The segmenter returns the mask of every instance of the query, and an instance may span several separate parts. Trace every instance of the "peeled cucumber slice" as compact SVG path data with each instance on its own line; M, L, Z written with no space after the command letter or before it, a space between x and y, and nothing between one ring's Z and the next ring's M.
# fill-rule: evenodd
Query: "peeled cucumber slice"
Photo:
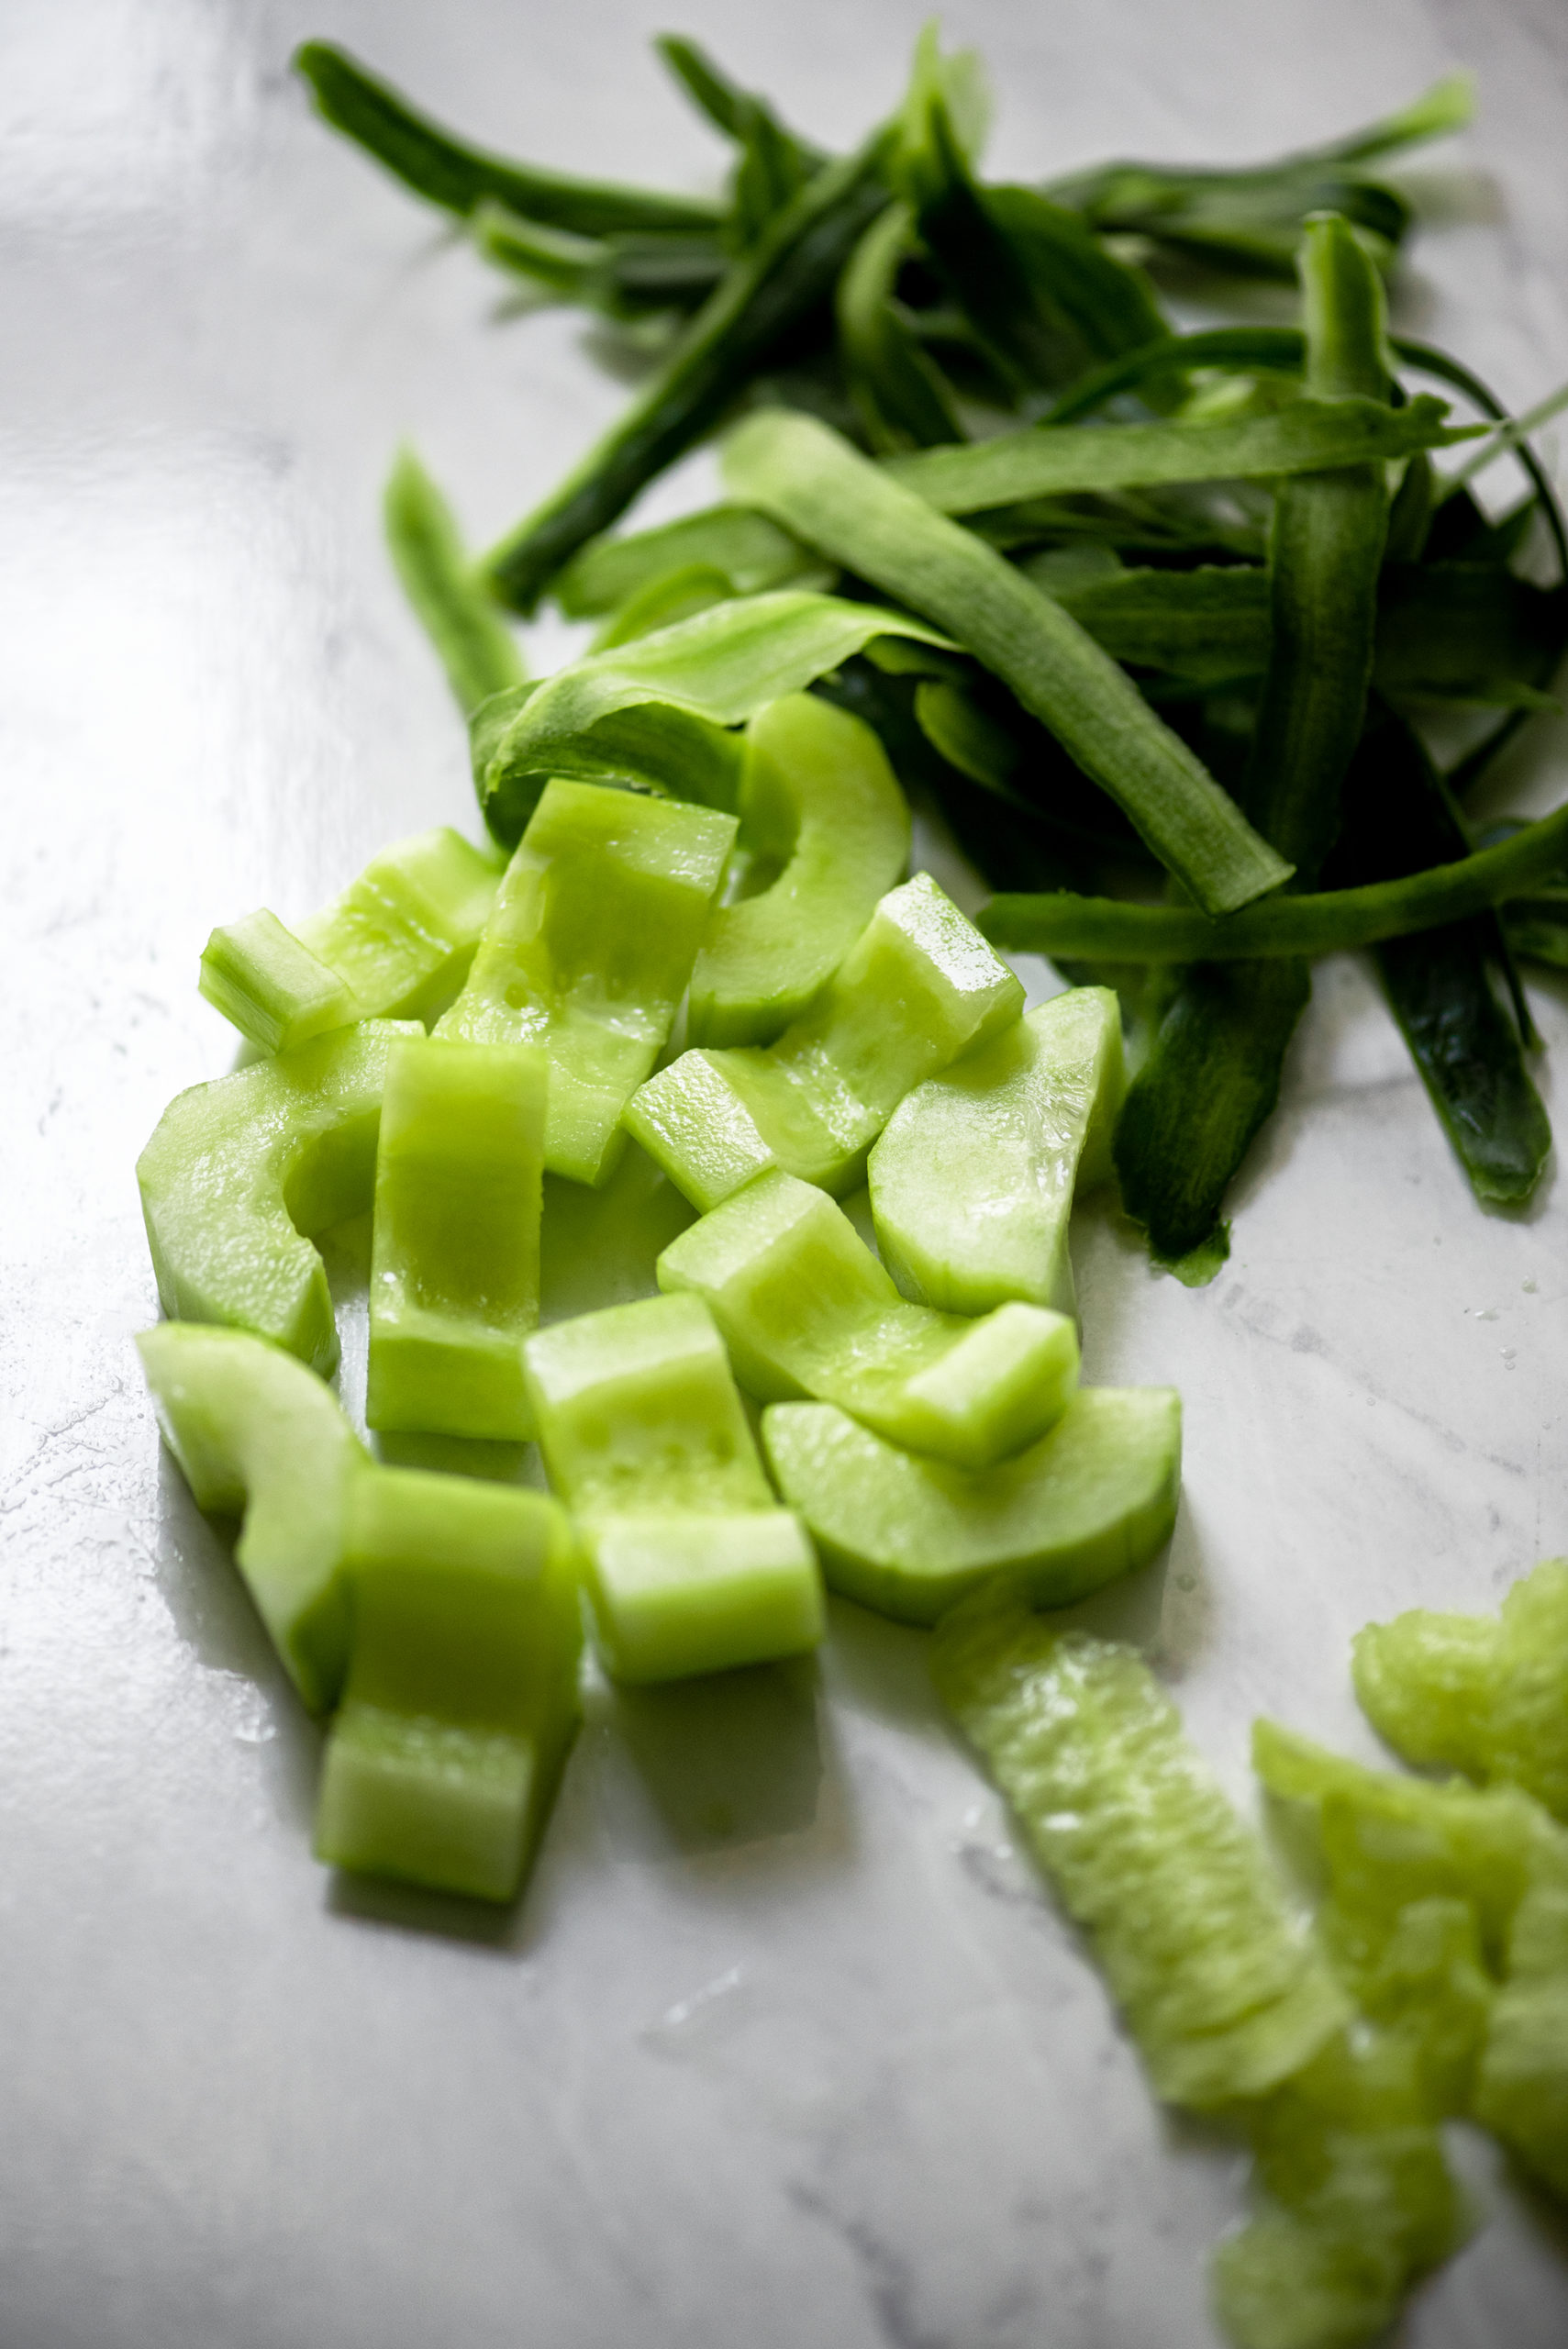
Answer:
M288 928L265 908L212 934L202 957L200 990L248 1039L268 1052L285 1051L348 1021L368 1018L430 1019L447 1004L466 972L499 884L495 863L443 826L394 843L373 860L342 894L324 909Z
M863 722L811 694L796 694L770 704L750 723L740 791L739 847L750 860L751 892L712 914L692 978L687 1036L695 1046L766 1045L806 1008L838 967L906 863L910 842L909 812L878 737Z
M585 1315L536 1333L524 1348L528 1390L551 1483L574 1512L582 1542L596 1648L611 1675L626 1682L650 1682L710 1672L803 1652L817 1643L824 1630L820 1576L811 1542L797 1515L775 1504L713 1317L695 1297L660 1297Z
M171 1319L227 1324L272 1340L326 1375L337 1363L338 1342L325 1268L310 1237L370 1208L387 1052L399 1039L422 1034L416 1024L368 1020L335 1030L277 1058L191 1088L171 1102L138 1163L138 1180L161 1302Z
M389 1054L377 1158L370 1300L367 1421L375 1430L423 1431L518 1442L533 1433L523 1378L522 1341L539 1319L541 1190L547 1070L543 1053L533 1046L461 1044L420 1037L397 1043Z
M735 836L736 818L706 808L591 784L556 780L546 785L507 870L467 982L436 1031L443 1038L473 1042L537 1044L548 1061L544 1163L550 1172L594 1185L609 1174L623 1145L618 1123L628 1098L654 1066L687 985Z
M357 1475L369 1473L368 1458L329 1387L291 1355L250 1334L167 1321L141 1334L136 1341L161 1432L202 1510L244 1520L235 1550L236 1564L295 1687L311 1711L326 1711L337 1695L347 1660L348 1614L342 1578L350 1488Z
M907 1095L871 1152L868 1171L872 1209L883 1260L907 1296L949 1311L978 1315L1013 1298L1071 1312L1075 1304L1067 1234L1073 1198L1110 1174L1109 1141L1126 1085L1119 1006L1112 989L1085 986L1058 996Z
M1013 1458L979 1473L920 1457L890 1444L830 1405L773 1404L762 1414L763 1446L776 1483L811 1529L829 1587L900 1621L930 1626L972 1588L997 1572L1018 1578L1036 1607L1063 1606L1150 1561L1170 1535L1180 1489L1181 1401L1173 1389L1079 1389L1051 1432Z
M1060 1417L1077 1382L1079 1356L1075 1329L1068 1317L1014 1303L972 1321L906 1302L843 1211L822 1191L776 1169L761 1175L670 1243L655 1268L662 1290L695 1292L713 1309L742 1385L761 1401L812 1397L839 1405L893 1442L978 1469L1021 1449Z
M1132 1648L1051 1627L1007 1585L987 1587L952 1611L937 1632L932 1664L940 1694L986 1762L1070 1915L1084 1928L1162 2099L1203 2109L1259 2097L1295 2074L1348 2020L1350 2008L1316 1946L1294 1925L1279 1879L1257 1835L1241 1821L1184 1731L1174 1706Z
M374 1466L351 1485L343 1548L353 1635L346 1686L326 1747L316 1827L317 1856L339 1866L497 1902L516 1897L543 1825L579 1720L577 1676L581 1635L572 1527L559 1504L542 1494L463 1478Z
M688 1051L636 1092L625 1111L626 1127L695 1206L706 1212L753 1176L775 1165L839 1197L856 1186L868 1150L907 1091L1014 1022L1024 1006L1024 990L1013 973L929 875L921 874L882 897L866 927L814 1006L767 1048Z

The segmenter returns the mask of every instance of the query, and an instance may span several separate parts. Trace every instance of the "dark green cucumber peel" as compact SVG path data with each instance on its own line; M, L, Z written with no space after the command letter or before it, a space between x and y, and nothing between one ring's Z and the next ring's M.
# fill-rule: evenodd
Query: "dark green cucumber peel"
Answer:
M479 150L437 125L333 43L310 40L295 50L294 66L310 86L317 109L329 124L360 145L417 194L463 217L487 197L532 220L590 238L636 230L717 231L720 208L711 202L585 180L537 168Z
M1480 1200L1516 1206L1531 1196L1552 1145L1549 1118L1525 1063L1518 1032L1497 1001L1487 966L1504 963L1507 949L1495 913L1487 913L1384 944L1375 952L1383 987L1436 1111ZM1336 860L1336 875L1351 885L1379 882L1464 854L1467 842L1417 736L1407 724L1387 716L1369 729L1352 771L1348 796L1351 812Z
M829 295L844 262L887 198L881 176L888 135L879 130L854 155L822 170L774 219L753 248L735 264L642 393L573 472L488 558L495 590L513 607L526 615L569 558L617 519L645 485L715 426L801 320Z
M1270 543L1270 653L1241 796L1258 829L1296 867L1297 885L1309 885L1338 834L1340 783L1360 734L1373 657L1377 586L1387 525L1387 493L1382 466L1366 464L1278 481ZM1126 1100L1113 1147L1127 1211L1147 1230L1152 1257L1193 1284L1212 1277L1229 1251L1220 1211L1227 1189L1278 1098L1284 1054L1311 990L1306 964L1278 963L1195 967L1179 987ZM1326 401L1385 398L1382 293L1371 263L1341 216L1310 222L1301 248L1307 390Z

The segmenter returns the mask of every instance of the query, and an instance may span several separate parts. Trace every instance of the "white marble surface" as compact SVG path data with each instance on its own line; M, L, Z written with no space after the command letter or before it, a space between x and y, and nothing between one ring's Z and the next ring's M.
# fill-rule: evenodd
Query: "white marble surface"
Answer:
M594 1707L531 1893L499 1929L415 1901L346 1901L307 1848L317 1740L291 1704L220 1550L159 1453L128 1340L154 1312L131 1163L169 1094L227 1063L226 1032L193 984L206 929L263 899L286 915L316 904L387 836L471 812L461 734L379 549L375 498L395 440L408 431L484 536L546 487L619 400L565 317L498 322L494 281L308 117L284 60L303 33L343 37L451 117L558 162L693 184L721 160L638 45L666 16L642 1L9 0L0 17L0 261L6 384L0 439L0 694L8 1045L4 1123L4 1620L0 1643L0 2331L6 2349L1201 2349L1206 2248L1241 2207L1237 2155L1159 2119L1087 1968L933 1708L919 1639L840 1607L820 1667ZM1244 1799L1246 1725L1259 1709L1367 1752L1345 1677L1352 1629L1415 1598L1479 1604L1567 1533L1563 1208L1552 1181L1527 1216L1484 1216L1471 1202L1363 969L1325 968L1277 1122L1241 1186L1233 1262L1206 1292L1155 1278L1105 1218L1085 1221L1077 1252L1092 1377L1177 1382L1188 1408L1187 1497L1170 1560L1098 1611L1150 1639L1202 1745ZM1568 213L1561 202L1568 38L1561 0L973 1L947 18L991 56L1004 168L1052 171L1117 150L1239 158L1333 130L1402 100L1455 61L1481 71L1481 127L1419 169L1452 217L1418 246L1406 310L1525 402L1568 373ZM674 15L820 136L844 141L892 95L926 0L796 0L777 11L690 0ZM1568 2236L1466 2149L1491 2223L1415 2305L1410 2349L1547 2349L1568 2333ZM1535 996L1562 1113L1568 1006L1543 986ZM1560 797L1568 770L1561 735L1510 796Z

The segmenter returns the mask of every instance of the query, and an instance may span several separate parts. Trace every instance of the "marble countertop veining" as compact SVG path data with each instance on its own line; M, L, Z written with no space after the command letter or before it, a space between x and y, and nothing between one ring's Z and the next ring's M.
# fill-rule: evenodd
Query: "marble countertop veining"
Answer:
M531 0L12 0L0 17L0 274L6 326L0 448L0 724L8 1047L3 1132L0 1709L0 2341L6 2349L1212 2349L1204 2257L1242 2205L1237 2151L1157 2112L1098 1985L933 1705L920 1638L838 1604L821 1664L594 1701L532 1889L507 1920L334 1887L308 1850L317 1751L217 1541L158 1449L128 1340L156 1311L131 1167L167 1097L228 1064L228 1034L194 988L207 928L259 902L304 912L392 835L473 815L462 734L380 548L376 500L395 440L409 434L482 539L547 487L621 401L569 315L499 317L495 284L421 211L311 120L284 61L306 33L342 38L437 110L502 144L582 170L702 185L722 159L646 53L667 11L629 0L554 10ZM1186 1497L1168 1561L1092 1611L1151 1642L1199 1742L1245 1801L1247 1724L1261 1709L1371 1754L1346 1677L1352 1630L1416 1599L1483 1606L1541 1553L1568 1548L1568 1255L1560 1183L1517 1218L1473 1206L1363 966L1325 965L1275 1120L1240 1186L1232 1260L1206 1291L1156 1277L1101 1210L1074 1234L1091 1379L1177 1383L1188 1425ZM946 17L992 63L1000 169L1042 173L1118 151L1239 160L1324 135L1387 109L1457 62L1481 76L1477 128L1410 166L1444 223L1418 240L1403 300L1412 328L1449 340L1520 405L1568 375L1568 20L1558 0L969 0ZM846 141L895 91L926 0L690 1L673 14L810 130ZM1461 2154L1491 2222L1414 2304L1407 2349L1550 2349L1568 2333L1568 2236L1472 2143ZM1545 727L1496 796L1540 806L1568 783L1568 729ZM1539 985L1546 1091L1562 1107L1568 996ZM341 1265L349 1395L362 1369L362 1293ZM699 458L652 501L670 512L707 477Z

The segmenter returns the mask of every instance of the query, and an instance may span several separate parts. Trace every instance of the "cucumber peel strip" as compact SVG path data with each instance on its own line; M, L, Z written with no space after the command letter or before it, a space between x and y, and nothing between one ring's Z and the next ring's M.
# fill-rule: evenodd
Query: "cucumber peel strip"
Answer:
M499 841L515 846L546 783L553 777L639 783L728 812L734 811L745 747L736 729L771 701L803 689L883 635L904 637L945 650L951 641L924 623L887 610L806 591L784 590L723 603L633 642L586 657L549 679L494 696L474 713L472 733L475 783L485 820Z
M1066 892L997 895L974 918L984 934L1002 949L1140 964L1316 955L1363 947L1465 918L1520 894L1559 869L1568 856L1567 804L1494 847L1393 882L1273 900L1214 921L1195 909L1132 904Z
M754 417L732 437L723 456L727 482L735 494L953 633L1058 737L1079 764L1120 803L1154 852L1210 914L1226 913L1280 885L1292 869L1258 835L1197 759L1161 721L1121 670L1061 607L1043 596L972 532L942 517L828 428L802 415L774 412Z
M1404 457L1484 436L1485 426L1446 426L1448 403L1422 395L1399 410L1363 397L1326 400L1305 397L1272 413L1227 423L1134 423L1087 429L1045 424L965 446L926 450L885 461L888 473L941 513L968 514L1044 495L1098 493L1161 484L1288 475Z

